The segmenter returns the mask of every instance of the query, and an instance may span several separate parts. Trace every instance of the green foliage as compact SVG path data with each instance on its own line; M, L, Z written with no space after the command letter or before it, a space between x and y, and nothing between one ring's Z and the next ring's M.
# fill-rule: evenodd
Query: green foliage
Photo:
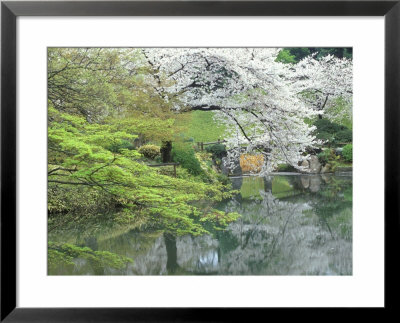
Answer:
M325 149L320 153L317 156L319 160L322 165L330 164L332 167L332 164L340 159L340 156L336 156L335 151L334 149L330 148L326 149Z
M140 50L127 48L48 48L48 99L51 106L60 111L84 117L90 123L107 123L107 118L120 118L119 124L132 134L140 134L141 138L150 141L154 141L170 139L181 130L174 123L179 117L171 111L171 107L176 103L173 99L165 100L157 94L153 87L145 81L151 74L151 70L144 67L137 67L145 65L134 63L143 59ZM122 143L110 143L110 147L116 144L117 148Z
M337 57L340 58L345 58L352 59L352 48L348 48L344 47L345 48L339 47L335 47L337 48L310 48L310 51L313 53L317 52L317 58L320 58L328 55L332 55Z
M132 95L127 90L126 85L137 83L137 79L131 75L131 71L124 66L127 60L138 56L137 50L132 49L78 48L48 48L48 98L54 107L69 113L79 114L91 121L100 121L114 112L113 106L126 107L134 103Z
M49 201L61 201L64 193L58 196L58 192L67 190L71 200L77 200L66 208L71 212L79 211L79 205L94 203L95 199L89 202L85 200L89 195L80 195L83 186L88 193L90 189L96 194L105 194L110 201L103 212L107 212L107 207L113 211L117 205L124 209L124 218L145 217L156 226L163 228L175 234L201 234L207 232L199 221L202 216L209 218L208 214L212 209L203 211L201 207L195 207L191 203L201 200L206 200L211 204L229 196L228 190L219 184L208 185L200 182L160 175L156 170L141 164L138 160L141 156L137 151L133 150L122 149L120 153L114 153L107 149L115 141L135 137L127 132L116 119L107 119L108 123L100 124L90 124L82 117L60 112L50 106L49 111L48 145L49 151L48 159L49 165L48 177L49 187ZM187 155L183 154L188 151L184 149L181 155L189 158L181 160L190 169L199 171L199 164L192 148ZM197 161L197 165L193 163L193 158Z
M350 162L352 162L353 159L352 148L353 145L352 144L348 144L343 147L342 155L345 161Z
M288 48L282 49L278 55L278 58L283 51L284 53L281 57L285 58L289 57L289 61L284 59L279 61L283 63L296 63L300 61L302 59L310 55L311 53L310 49L308 48L303 48L300 47L296 48Z
M72 271L75 266L74 262L72 260L74 259L70 256L66 255L63 253L57 250L52 249L48 249L48 271L51 272L57 268L60 267L67 267L70 271L71 269Z
M64 244L59 244L52 242L48 242L48 261L49 271L52 271L59 266L75 267L74 260L78 258L87 260L95 270L95 272L99 269L103 269L106 267L110 267L116 269L123 269L128 263L132 263L133 259L106 251L94 251L87 247L79 247L75 245L66 243Z
M317 155L319 161L322 165L326 165L330 161L332 152L334 153L335 152L331 149L326 149Z
M74 212L82 214L80 216L87 218L94 214L103 213L112 208L117 207L118 201L115 197L101 190L96 190L88 186L82 185L83 186L55 185L51 182L48 187L48 212L52 214Z
M330 133L335 133L339 131L344 129L345 128L336 123L334 123L327 119L319 119L315 121L314 124L317 128L319 133L325 133L323 132Z
M230 185L230 182L229 177L221 173L215 173L216 179L219 182L223 185Z
M213 161L210 153L204 152L205 151L196 153L196 158L199 160L203 173L200 177L202 181L215 184L226 186L230 187L230 181L228 177L218 172L216 168L213 165ZM219 159L217 159L216 162L218 164Z
M236 212L231 212L229 213L217 210L214 210L213 212L201 218L200 222L208 222L212 224L213 224L213 229L216 230L223 230L229 223L237 220L240 216L241 215Z
M134 149L134 145L129 141L125 140L120 140L119 142L115 142L110 145L107 149L115 153L119 153L124 149L132 150Z
M158 156L160 155L160 147L155 145L143 145L145 146L141 146L138 150L143 156L149 159L153 159L153 160Z
M213 144L215 145L210 145L205 147L205 150L209 153L211 153L213 158L216 159L221 159L227 155L227 153L225 145L221 144Z
M318 158L322 165L326 165L329 166L329 171L334 172L339 167L345 166L344 167L348 166L347 164L343 163L340 156L339 156L335 154L335 150L331 148L327 148L329 149L324 149L319 155L318 153Z
M286 164L279 164L277 168L277 171L280 172L296 172L296 170L292 165Z
M334 141L334 135L326 132L318 132L316 136L317 138L323 140L325 144L331 145Z
M187 143L174 143L172 149L172 157L173 161L179 163L183 168L187 169L190 174L195 175L199 175L203 173L199 160L196 157L195 152L191 144Z
M277 58L276 59L277 62L281 62L286 64L291 63L296 63L296 56L291 54L290 50L288 49L282 49L278 54Z
M345 58L352 59L352 48L344 48L340 47L334 48L308 48L297 47L293 48L284 48L279 52L277 61L284 63L296 63L308 56L315 53L317 59L328 55L332 55L341 58Z
M327 140L331 144L335 144L345 142L352 142L352 131L349 129L343 126L333 122L327 119L319 119L314 122L314 124L317 128L316 132L316 136L318 139Z
M336 133L335 139L334 142L337 143L347 143L352 142L352 131L349 129L344 129Z
M176 178L158 173L156 169L147 167L140 161L142 156L129 144L135 141L169 142L181 131L182 126L179 114L174 113L172 107L181 104L173 98L166 100L155 91L151 83L146 81L152 77L150 69L144 68L145 64L134 64L144 58L137 49L77 48L48 48L48 210L51 217L64 217L65 213L72 214L74 218L98 218L108 213L117 214L118 222L125 223L142 219L156 228L161 228L175 235L184 234L197 235L207 233L202 218L211 220L215 214L212 205L232 195L227 187L218 182L205 184L192 176ZM182 160L186 167L194 174L202 173L192 149ZM52 252L55 258L60 258L58 253ZM202 203L207 203L207 208L203 207ZM230 220L230 215L226 215L226 220Z

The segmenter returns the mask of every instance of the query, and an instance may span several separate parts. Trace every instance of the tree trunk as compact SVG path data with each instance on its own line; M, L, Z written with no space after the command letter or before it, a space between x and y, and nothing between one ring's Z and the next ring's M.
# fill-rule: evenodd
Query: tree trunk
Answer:
M170 141L163 141L162 144L160 151L161 153L162 161L163 163L167 163L171 162L171 158L172 142Z

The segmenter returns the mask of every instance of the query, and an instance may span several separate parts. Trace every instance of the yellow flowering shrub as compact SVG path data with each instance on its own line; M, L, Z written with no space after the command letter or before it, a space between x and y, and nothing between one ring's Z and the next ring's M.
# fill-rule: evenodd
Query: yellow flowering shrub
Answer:
M240 165L244 173L256 173L260 172L262 167L264 163L264 157L265 156L261 155L242 154L240 157Z

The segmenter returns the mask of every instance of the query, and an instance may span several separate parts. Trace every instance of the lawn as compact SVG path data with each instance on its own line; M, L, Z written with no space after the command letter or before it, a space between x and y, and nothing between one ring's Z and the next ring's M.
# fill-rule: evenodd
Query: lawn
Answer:
M188 118L188 127L185 133L185 137L189 138L193 138L194 142L213 142L219 139L224 140L225 126L216 122L213 118L215 112L211 111L194 111L190 113L190 118Z

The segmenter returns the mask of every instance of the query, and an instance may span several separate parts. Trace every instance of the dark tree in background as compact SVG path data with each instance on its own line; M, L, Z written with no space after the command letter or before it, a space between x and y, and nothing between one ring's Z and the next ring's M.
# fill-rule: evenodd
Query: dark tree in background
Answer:
M341 58L345 58L352 59L352 48L323 48L315 47L307 48L298 47L294 48L286 48L282 50L277 57L277 61L285 63L296 63L308 56L316 53L316 57L317 59L328 55L332 55Z

